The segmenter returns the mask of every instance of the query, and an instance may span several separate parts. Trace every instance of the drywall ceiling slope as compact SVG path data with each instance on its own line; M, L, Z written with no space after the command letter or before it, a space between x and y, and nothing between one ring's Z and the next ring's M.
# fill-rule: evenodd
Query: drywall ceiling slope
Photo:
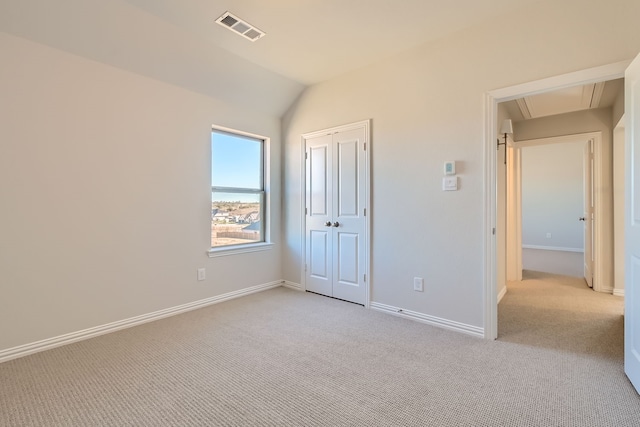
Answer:
M239 56L307 85L315 84L363 67L402 52L504 14L540 0L404 0L400 1L382 0L281 0L274 1L255 0L124 0ZM226 10L266 32L266 36L252 43L213 23ZM496 25L507 25L505 34L512 22L496 22Z
M280 117L303 90L304 85L231 53L173 25L120 0L101 1L97 0L22 0L18 1L5 1L0 4L0 30L27 39L84 57L192 90L253 111L260 111Z

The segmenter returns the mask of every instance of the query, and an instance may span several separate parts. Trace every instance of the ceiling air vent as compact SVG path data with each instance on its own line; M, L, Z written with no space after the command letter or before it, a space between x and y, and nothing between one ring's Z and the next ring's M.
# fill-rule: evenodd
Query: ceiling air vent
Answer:
M229 29L253 42L265 36L265 33L252 25L234 15L229 12L226 12L216 20L217 23Z

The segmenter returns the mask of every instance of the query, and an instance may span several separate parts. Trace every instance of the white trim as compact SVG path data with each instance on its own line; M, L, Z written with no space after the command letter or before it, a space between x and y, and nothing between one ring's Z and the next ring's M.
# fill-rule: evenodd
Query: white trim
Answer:
M571 252L580 253L584 253L584 249L582 248L559 247L548 246L536 245L531 245L523 244L522 247L524 249L532 249L539 250L554 251Z
M624 77L624 72L631 62L631 60L626 60L615 63L542 79L513 86L490 91L489 95L497 101L496 103L503 102L547 92L551 90L557 90L585 84L597 83L604 81L613 80Z
M254 286L212 297L153 312L106 324L66 334L19 346L0 351L0 363L3 362L87 339L168 317L240 297L278 287L283 285L282 279L268 283Z
M507 286L504 286L502 290L499 294L498 292L497 300L498 304L501 302L502 298L506 295L507 291Z
M266 242L262 242L258 243L252 244L247 244L239 246L231 246L215 247L210 249L207 253L210 258L246 253L269 250L273 248L274 244Z
M304 291L303 287L301 284L293 282L288 281L284 280L282 286L284 287L295 290L300 291Z
M370 306L371 309L397 316L446 329L471 335L482 338L484 335L484 329L480 327L470 325L441 318L388 305L371 301Z
M520 148L553 144L577 142L585 142L591 139L602 138L602 131L597 131L595 132L589 132L550 137L540 138L528 140L514 141L514 146Z
M625 292L624 289L613 289L612 295L613 294L615 296L619 296L623 297L625 296Z
M495 236L492 231L496 224L496 211L497 197L495 191L497 183L497 178L495 146L497 137L496 120L498 103L553 90L584 84L616 79L624 77L625 71L631 60L619 62L589 69L570 73L509 87L489 91L484 94L484 192L484 252L484 333L486 339L497 339L497 308L496 255Z
M484 208L483 212L484 234L484 290L483 294L484 316L484 339L497 339L497 250L496 239L497 217L497 177L496 152L495 145L497 138L496 120L497 114L497 102L495 97L488 92L484 96L485 105L484 112L485 119L484 124L485 143L484 156Z

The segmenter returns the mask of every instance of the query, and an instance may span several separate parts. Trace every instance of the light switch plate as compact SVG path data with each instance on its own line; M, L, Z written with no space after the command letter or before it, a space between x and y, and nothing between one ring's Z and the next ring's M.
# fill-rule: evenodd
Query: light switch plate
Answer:
M455 170L455 161L445 161L444 166L444 174L447 175L455 175L456 171Z
M442 183L443 187L443 191L454 191L458 190L458 181L457 176L448 176L443 178L443 182Z

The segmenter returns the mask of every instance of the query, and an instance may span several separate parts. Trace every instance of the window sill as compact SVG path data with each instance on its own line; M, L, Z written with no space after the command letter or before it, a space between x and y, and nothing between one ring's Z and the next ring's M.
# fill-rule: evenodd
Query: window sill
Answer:
M241 245L211 248L207 253L210 258L232 255L254 252L260 251L271 250L274 245L273 243L263 242L259 243Z

